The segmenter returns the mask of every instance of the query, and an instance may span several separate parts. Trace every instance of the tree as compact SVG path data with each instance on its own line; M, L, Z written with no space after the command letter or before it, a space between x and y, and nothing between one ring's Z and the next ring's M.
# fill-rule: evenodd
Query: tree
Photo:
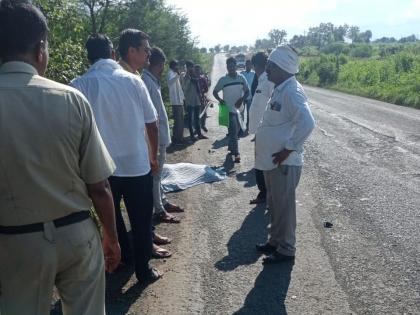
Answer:
M357 42L359 38L360 30L358 26L350 26L347 33L347 38L348 38L353 42Z
M89 12L91 29L90 32L93 33L103 33L105 25L108 15L110 6L112 2L111 0L82 0L82 3Z
M268 35L273 45L273 47L276 47L284 42L287 35L287 33L286 31L282 29L283 30L276 29L272 29L269 33Z
M224 45L223 48L224 53L225 52L229 52L230 45Z
M206 47L202 47L201 49L200 47L200 53L205 54L207 53L207 48Z
M414 34L406 37L399 38L401 39L397 41L401 43L416 42L417 40L417 39L415 35Z
M80 9L78 0L37 0L32 3L41 9L48 21L49 27L49 47L50 57L49 66L46 74L48 78L63 83L67 83L74 78L84 72L87 66L86 55L84 48L84 42L87 35L86 27L87 23L86 15Z
M361 44L356 44L352 45L353 47L350 52L350 56L357 58L368 58L372 56L373 50L372 45L371 45L364 43L359 43Z
M218 44L214 47L214 51L217 53L220 53L221 50L221 46L222 45Z
M300 48L304 47L307 43L307 37L303 35L294 35L292 39L291 38L290 43L293 47Z
M394 43L398 41L393 37L383 37L378 39L377 39L373 42L378 43Z
M344 42L344 39L348 31L349 27L347 24L342 25L341 27L341 25L336 28L334 28L333 33L334 37L334 41L337 42Z
M372 32L369 30L366 31L359 34L358 39L360 42L369 43L370 43L370 41L372 37Z
M273 42L269 39L257 39L254 46L256 50L265 50L273 48L272 43Z

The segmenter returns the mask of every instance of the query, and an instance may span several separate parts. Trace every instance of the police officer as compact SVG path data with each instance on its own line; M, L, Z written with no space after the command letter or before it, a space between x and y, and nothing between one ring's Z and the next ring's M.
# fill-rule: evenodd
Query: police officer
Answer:
M3 63L0 69L0 285L0 313L4 315L26 315L49 314L53 287L56 286L60 295L64 314L105 314L105 270L113 271L119 263L120 253L116 231L112 196L107 179L113 172L115 167L100 136L89 104L82 94L71 88L44 78L48 60L47 23L42 13L32 5L9 0L2 0L0 4L0 58ZM93 202L103 228L102 248L99 231L88 213Z

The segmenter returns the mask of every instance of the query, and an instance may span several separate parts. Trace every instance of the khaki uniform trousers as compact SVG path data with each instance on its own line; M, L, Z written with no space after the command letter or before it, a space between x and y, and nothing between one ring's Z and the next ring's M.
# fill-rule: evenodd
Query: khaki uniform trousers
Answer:
M277 252L284 255L291 256L295 256L295 246L296 240L295 236L296 224L296 204L295 191L298 185L300 179L302 167L298 166L282 165L270 171L264 171L264 175L267 191L267 204L269 208L270 220L268 243L276 247Z
M105 278L103 254L100 237L94 222L90 218L81 222L57 228L52 222L44 223L44 231L23 234L11 235L0 234L0 315L50 315L52 296L54 284L57 288L61 299L63 315L105 315Z

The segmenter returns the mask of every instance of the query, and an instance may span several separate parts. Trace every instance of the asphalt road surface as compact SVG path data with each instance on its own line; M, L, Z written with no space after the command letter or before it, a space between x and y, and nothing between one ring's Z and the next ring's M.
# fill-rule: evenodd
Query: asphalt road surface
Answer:
M214 166L224 165L230 176L225 181L198 186L179 193L169 194L169 199L187 208L180 224L160 224L157 228L158 232L173 237L173 243L167 247L175 254L166 261L152 261L153 265L166 273L162 279L147 287L137 285L131 269L108 276L107 315L134 314L411 314L420 314L420 131L420 111L358 97L311 87L305 87L317 126L306 145L305 164L297 195L298 203L297 254L295 264L286 263L278 265L266 266L261 265L262 257L255 250L255 243L265 241L267 220L264 207L251 206L248 201L257 195L253 170L254 143L251 135L240 139L241 164L233 164L227 155L226 128L217 125L217 106L209 110L208 129L209 140L201 140L187 147L172 147L168 158L171 163L186 161ZM225 57L217 54L212 75L213 85L225 71ZM324 222L332 222L332 228L324 228Z

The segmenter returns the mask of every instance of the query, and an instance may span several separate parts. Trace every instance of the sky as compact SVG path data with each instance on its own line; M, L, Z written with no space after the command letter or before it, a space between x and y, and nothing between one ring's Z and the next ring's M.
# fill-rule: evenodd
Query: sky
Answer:
M253 45L256 39L268 38L268 34L271 29L284 29L287 33L287 39L291 39L295 35L303 35L310 27L317 26L323 22L331 22L336 26L346 24L359 26L361 31L372 30L373 39L380 38L384 36L399 38L414 34L420 39L420 0L292 0L288 1L280 0L256 0L252 1L222 0L166 0L167 5L177 8L178 12L187 16L192 36L196 41L198 47L213 47L218 44L225 45Z

